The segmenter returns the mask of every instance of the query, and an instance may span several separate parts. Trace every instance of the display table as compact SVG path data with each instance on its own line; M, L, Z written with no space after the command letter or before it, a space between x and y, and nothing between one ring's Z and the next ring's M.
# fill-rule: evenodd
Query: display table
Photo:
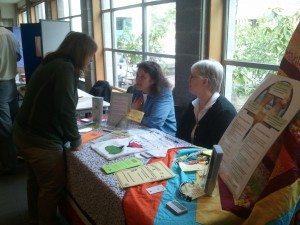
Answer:
M67 186L68 196L68 203L64 207L65 209L63 213L65 217L69 217L68 220L72 220L74 224L112 224L116 225L121 224L125 224L125 219L122 207L122 201L125 191L119 187L118 183L114 176L115 175L107 175L99 169L108 162L108 161L99 155L90 148L91 143L83 145L81 151L71 152L67 152L67 174L68 182ZM177 138L176 144L174 141L174 147L179 147L192 146L188 143ZM161 135L161 139L169 137L174 139L175 138L158 131Z
M294 176L297 171L293 169L297 167L297 161L299 157L294 158L295 162L288 159L286 154L278 155L274 172L274 177L267 186L260 199L252 205L245 205L244 202L234 202L232 195L220 178L212 197L202 197L191 202L186 201L177 195L177 189L182 181L174 163L174 159L178 153L185 150L190 144L176 138L176 143L173 148L168 151L167 157L154 160L161 160L174 171L178 174L175 177L166 181L145 184L123 190L119 186L118 182L113 175L107 175L99 169L109 161L99 155L90 148L91 142L83 145L81 151L71 152L67 152L67 199L64 200L60 208L62 213L67 219L72 224L80 225L85 224L110 224L119 225L117 224L140 225L147 224L160 225L191 224L223 224L226 222L233 225L238 225L265 224L268 220L272 225L287 224L298 224L300 215L296 213L300 210L299 191L299 180ZM166 210L165 206L166 202L173 199L179 201L185 205L188 209L188 213L181 216L175 216ZM299 145L295 141L288 137L289 133L284 131L283 138L283 144L290 147L290 155L295 155ZM152 196L146 193L146 188L159 184L161 184L166 187L165 191ZM287 177L277 175L279 170L285 170L284 174L291 174ZM161 132L160 140L169 136ZM267 155L268 162L274 160ZM273 189L278 186L278 190ZM273 183L278 180L280 182Z

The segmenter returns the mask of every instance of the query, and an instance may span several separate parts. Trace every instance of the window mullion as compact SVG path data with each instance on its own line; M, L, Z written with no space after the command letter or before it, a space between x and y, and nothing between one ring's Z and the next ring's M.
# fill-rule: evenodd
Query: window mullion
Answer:
M147 16L146 12L147 14L146 8L143 3L142 10L142 56L143 60L146 60L146 55L145 53L149 46L148 45L148 40L147 35L148 37L147 30Z
M224 60L224 65L229 65L243 67L254 68L268 70L272 70L277 71L279 67L279 66L271 64L258 63L252 62L239 61L231 60Z
M115 28L114 22L115 24L114 15L115 11L114 13L111 9L112 7L112 0L110 0L110 10L111 30L111 39L112 53L112 63L113 79L113 84L115 87L117 83L116 74L116 70L115 61L116 63L115 56L115 51L117 48L116 44L115 43L115 33L114 26Z
M222 56L223 60L226 60L227 58L228 42L228 28L229 20L228 16L229 12L229 1L231 0L226 0L223 2L225 2L223 6L224 7L223 10L224 14L223 12L223 49Z

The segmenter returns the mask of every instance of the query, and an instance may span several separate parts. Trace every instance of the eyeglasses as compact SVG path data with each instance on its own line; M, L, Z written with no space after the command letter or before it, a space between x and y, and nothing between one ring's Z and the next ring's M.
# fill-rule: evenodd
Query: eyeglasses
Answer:
M203 79L208 79L199 75L196 75L190 74L190 77L188 78L193 79L200 79L198 78Z
M198 75L193 75L191 74L189 78L191 79L202 78Z
M209 82L209 80L207 77L203 77L199 75L195 75L191 74L189 78L190 80L197 79L205 80L206 78Z

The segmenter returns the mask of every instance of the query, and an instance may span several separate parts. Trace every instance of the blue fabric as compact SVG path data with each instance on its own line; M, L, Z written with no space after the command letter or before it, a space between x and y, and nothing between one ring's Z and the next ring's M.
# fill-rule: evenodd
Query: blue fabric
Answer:
M15 79L11 79L13 80L0 81L0 171L6 172L13 171L16 166L16 151L12 139L12 127L13 121L18 109L17 90L15 82Z
M295 207L291 209L284 215L282 217L268 223L266 224L269 225L282 225L291 224L291 222L293 218L300 209L300 202L299 200ZM297 225L299 224L298 222Z
M168 180L166 187L166 189L163 194L158 210L157 214L154 221L154 225L178 225L187 224L192 225L196 224L199 225L199 223L196 223L196 217L197 201L188 202L182 198L178 194L178 188L182 182L189 181L195 181L195 173L183 173L177 164L173 162L171 169L177 175L173 178ZM179 216L175 215L169 211L166 207L166 203L171 200L175 200L177 201L187 208L188 212ZM189 148L187 149L183 149L178 152L175 159L183 155L187 155L191 153L199 151L199 148Z
M175 136L176 130L176 120L175 115L173 95L171 90L165 90L158 95L148 95L146 101L143 106L143 112L145 113L141 124L151 128L155 128L172 135ZM142 96L142 92L138 91L134 91L133 96L133 100L141 96Z

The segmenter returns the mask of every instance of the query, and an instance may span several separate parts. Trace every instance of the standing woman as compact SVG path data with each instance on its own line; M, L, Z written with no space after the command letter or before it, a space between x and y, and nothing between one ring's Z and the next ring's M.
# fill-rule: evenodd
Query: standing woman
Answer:
M133 99L132 108L142 111L145 113L141 123L146 126L151 128L155 128L163 131L174 136L176 132L176 123L174 106L174 102L172 93L171 86L167 79L163 74L160 65L155 62L151 61L145 61L137 64L138 71L137 69L136 79L135 90L133 94Z
M77 32L70 32L65 38L56 51L47 55L31 77L23 102L16 119L14 126L14 140L28 165L28 179L27 183L28 209L30 224L37 224L50 225L58 224L56 216L58 202L61 196L62 190L66 182L65 166L63 154L64 145L69 142L72 150L77 150L81 143L81 138L77 128L76 115L76 107L78 99L77 86L80 74L85 70L92 59L97 49L97 45L92 38L85 34Z
M176 136L186 141L194 144L198 146L211 149L213 145L217 144L230 123L237 113L233 105L223 96L219 93L223 77L223 67L219 62L212 60L202 60L195 63L191 68L191 74L189 80L189 92L197 97L195 100L190 103L188 108L182 118Z

